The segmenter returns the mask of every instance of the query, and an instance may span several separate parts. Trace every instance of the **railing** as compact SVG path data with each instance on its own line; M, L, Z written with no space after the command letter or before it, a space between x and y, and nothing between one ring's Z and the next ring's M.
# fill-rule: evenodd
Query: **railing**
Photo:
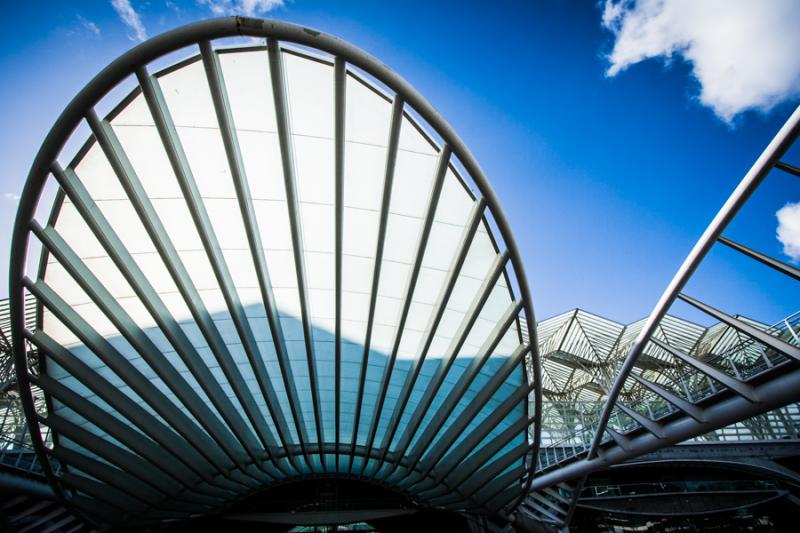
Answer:
M796 439L800 430L800 406L793 404L708 433L691 440L695 442L716 441ZM571 432L556 440L552 440L550 436L560 428L548 428L544 416L542 432L542 445L539 455L538 471L546 470L580 456L589 449L596 432L599 413L604 401L591 402L591 409L586 409L575 402L574 413L580 413L581 428L571 428ZM748 338L718 353L697 357L704 362L741 379L751 379L777 366L788 363L788 358ZM695 403L708 400L726 389L693 368L688 369L674 377L673 384L680 387L688 401ZM648 391L638 400L630 404L632 409L656 421L682 411L653 392ZM800 310L766 329L765 332L795 346L800 346L797 331L800 325ZM609 427L622 434L638 429L640 425L626 414L616 410L609 420ZM611 439L606 435L603 442Z
M669 493L699 493L745 491L751 491L756 490L760 491L779 490L778 484L768 480L746 479L738 480L684 480L664 481L648 483L636 483L590 486L584 488L581 494L581 498L603 498L625 496L648 495L655 495Z

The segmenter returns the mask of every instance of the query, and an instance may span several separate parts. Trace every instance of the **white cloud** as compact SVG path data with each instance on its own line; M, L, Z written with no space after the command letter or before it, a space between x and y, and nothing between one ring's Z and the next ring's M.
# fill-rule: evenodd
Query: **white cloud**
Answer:
M776 236L779 242L783 243L783 253L790 257L794 263L800 262L800 202L787 204L775 213L778 220L778 227L776 232Z
M143 41L147 39L146 31L139 15L132 6L129 0L111 0L111 4L121 19L133 32L133 36L129 36L133 40Z
M205 5L216 15L238 15L253 16L266 13L274 9L284 5L284 0L197 0L198 5Z
M5 198L10 200L14 202L18 202L20 198L20 195L15 193L7 192L3 194Z
M80 15L76 15L78 20L85 29L92 33L96 36L100 36L101 32L98 26L93 22L87 19Z
M796 0L605 0L602 22L615 36L614 46L608 57L610 65L606 74L614 76L630 66L650 58L671 59L678 56L689 62L700 85L699 100L727 122L743 111L752 109L766 112L779 103L800 95L800 3Z

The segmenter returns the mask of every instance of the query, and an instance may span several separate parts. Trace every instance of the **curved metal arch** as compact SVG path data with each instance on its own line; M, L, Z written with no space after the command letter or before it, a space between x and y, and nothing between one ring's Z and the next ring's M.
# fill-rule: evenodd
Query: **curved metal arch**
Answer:
M478 164L463 142L449 125L411 85L372 56L341 40L314 30L286 23L239 17L233 17L198 22L167 32L137 46L114 61L89 82L67 106L50 130L34 160L22 193L13 233L9 283L11 305L14 310L12 321L13 345L23 347L15 352L15 364L26 416L33 438L34 445L46 475L53 485L60 488L48 461L46 449L39 435L38 424L39 417L34 408L24 349L25 315L22 306L24 295L24 270L34 213L51 168L64 145L89 110L120 82L152 61L177 49L215 39L233 36L259 37L298 44L327 52L339 61L354 65L391 89L441 136L445 144L458 159L477 187L503 239L520 293L531 342L530 356L533 370L533 381L527 388L534 393L535 403L530 421L535 427L527 455L530 459L524 489L506 509L512 510L521 502L533 478L540 440L540 424L542 413L540 368L530 291L519 252L509 225L492 188Z

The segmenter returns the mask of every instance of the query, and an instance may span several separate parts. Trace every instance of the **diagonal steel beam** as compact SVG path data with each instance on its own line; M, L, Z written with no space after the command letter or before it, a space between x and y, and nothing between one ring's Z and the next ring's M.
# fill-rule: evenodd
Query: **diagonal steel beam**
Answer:
M520 345L494 374L456 418L436 442L433 447L428 453L421 469L423 478L429 474L434 468L444 470L441 460L450 450L453 444L464 432L469 424L479 413L495 393L506 381L511 374L520 364L530 349L530 345ZM425 450L423 449L415 455L412 452L412 456L421 457ZM445 477L449 471L438 477Z
M707 376L717 381L744 398L756 404L759 400L757 394L752 386L733 377L725 372L714 367L696 358L684 353L679 350L664 343L656 338L652 338L651 342Z
M31 228L46 249L73 278L84 291L156 373L169 387L210 435L214 435L218 427L212 421L217 420L215 415L185 380L167 360L153 342L125 311L119 303L108 291L52 226L43 229L35 221ZM210 441L206 442L202 440L197 449L219 472L226 475L232 467L231 463L225 460L216 446Z
M502 273L508 260L509 256L507 251L496 256L496 257L452 339L443 361L436 361L439 363L420 401L405 430L398 447L401 451L401 456L406 456L409 446L423 421L426 413L432 404L457 356L472 329L472 328Z
M241 153L223 74L218 57L208 41L203 41L200 46L207 77L231 172L254 266L268 322L290 407L297 435L301 438L303 443L307 441L301 415L298 409L299 403L294 380L289 363L285 339L269 274L264 249ZM284 444L288 438L288 431L281 408L263 361L257 351L257 360L252 362L257 379L266 403ZM244 324L249 325L245 318ZM154 84L156 91L158 86Z
M220 244L215 232L173 121L157 82L151 77L139 76L144 96L177 181L215 277L245 353L255 376L257 384L279 434L284 437L287 431L281 412L276 412L274 405L278 404L270 381L266 376L265 365L234 283ZM269 432L260 424L255 426L270 459L279 469L281 464L274 460L272 451L278 446ZM243 178L236 172L242 169L230 167L235 180ZM228 141L226 133L220 125L224 141ZM228 142L224 142L228 151Z
M413 297L436 212L451 154L450 146L444 145L440 153L439 158L427 204L425 220L418 236L414 262L406 284L406 289L401 312L396 330L395 337L389 359L384 368L380 389L368 435L367 444L367 457L369 457L373 446L385 399L402 339ZM362 467L362 474L367 464L366 460ZM377 469L372 473L377 475Z
M243 487L229 482L216 487L214 478L198 470L192 459L198 454L190 452L188 443L184 441L167 426L161 423L134 402L121 398L122 394L111 396L105 390L101 399L111 401L110 405L142 431L141 433L129 425L49 376L43 374L37 378L36 384L64 405L136 453L152 462L156 466L188 485L198 492L221 498L234 496ZM66 361L69 367L83 366L81 376L102 380L99 375L77 361L69 361L69 354L59 354L57 361Z
M428 494L428 498L438 497L446 495L447 491L440 483L445 482L450 485L459 486L483 466L515 437L526 430L534 421L534 417L522 417L508 427L494 439L487 443L464 460L458 463L452 462L449 467L438 472L434 470L432 475L425 482L425 486L421 485L416 489L423 495Z
M335 413L335 467L339 472L340 462L341 422L341 397L342 325L341 317L342 313L343 243L344 183L346 109L346 84L347 66L345 61L340 57L336 57L334 63L334 141L335 206L335 320L334 345Z
M240 444L235 442L226 428L214 418L205 421L217 427L211 435L243 472L248 471L246 450L258 446L255 441L240 414L209 369L181 327L169 311L163 301L93 200L83 185L71 169L62 169L57 163L52 166L53 175L95 236L162 331L236 437Z
M410 470L414 470L416 466L429 449L432 440L439 434L445 423L464 396L482 368L489 359L507 331L515 321L522 308L522 303L512 301L502 317L479 350L477 355L471 360L469 366L463 370L461 375L432 418L415 445L410 454L411 460ZM423 468L422 477L426 476L435 465L429 462L428 466Z
M665 389L648 380L633 371L630 376L642 385L699 422L704 422L704 418L702 408L691 402L680 397L676 394Z
M457 251L450 266L445 280L423 335L423 342L419 351L419 356L412 363L390 420L389 429L383 441L381 457L376 468L378 472L386 458L415 384L451 295L482 218L486 203L483 198L475 201L459 240ZM399 462L395 462L387 477L399 466Z
M726 314L708 305L685 294L680 293L677 297L718 320L728 325L761 343L766 346L797 361L800 361L800 349L753 326L741 320Z
M308 306L308 290L304 255L305 251L301 226L301 217L297 187L286 85L280 45L275 39L268 39L267 43L270 69L282 163L284 181L293 247L294 264L296 273L306 355L313 406L313 414L319 450L319 457L323 471L327 470L325 458L322 451L325 440L322 424L312 326Z
M369 360L375 311L376 310L386 232L392 193L394 174L399 144L399 138L402 122L404 102L399 96L395 96L392 106L391 119L386 160L375 257L374 262L365 337L354 416L354 424L351 442L351 450L355 450L358 438L366 377ZM369 461L368 455L363 461L360 471L362 475ZM351 455L350 469L352 469L354 457Z
M89 125L98 141L157 250L198 326L216 357L225 375L262 443L273 443L269 429L223 338L201 298L194 284L152 203L116 138L109 124L99 119L93 110L86 115ZM260 469L264 456L254 447L247 447L248 453Z
M784 162L780 161L775 164L775 167L786 172L795 176L800 177L800 168Z
M195 423L182 411L105 338L93 328L70 306L43 281L33 282L26 277L23 282L27 289L38 298L52 314L78 337L80 341L112 370L185 439L197 446L210 445L210 439L199 431ZM212 479L207 471L195 463L191 469L209 483ZM57 345L47 347L54 353ZM188 457L182 456L185 461Z
M735 250L770 267L799 281L800 281L800 269L775 259L767 255L752 249L729 239L723 236L719 236L718 241Z

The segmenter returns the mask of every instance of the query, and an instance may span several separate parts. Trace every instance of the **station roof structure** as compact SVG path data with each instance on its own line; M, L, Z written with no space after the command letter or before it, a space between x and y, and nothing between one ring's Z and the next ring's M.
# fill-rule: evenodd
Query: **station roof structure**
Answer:
M382 63L351 45L318 31L279 22L235 17L194 23L146 41L111 63L76 96L56 122L36 156L21 197L13 237L10 271L10 307L0 303L1 392L13 389L24 409L29 439L57 503L80 516L81 523L141 528L200 517L269 522L263 510L276 490L297 495L319 481L392 496L386 508L360 509L361 518L384 518L434 509L508 523L525 530L568 527L589 476L652 452L740 424L734 438L762 435L765 415L786 421L800 402L800 313L771 326L715 307L683 292L713 246L726 246L769 271L800 281L800 269L722 235L731 221L773 169L800 178L800 167L781 160L800 134L800 107L793 113L705 230L646 319L626 325L578 309L535 324L529 288L514 237L486 176L458 135L417 91ZM706 328L670 313L678 300L716 324ZM797 439L796 427L770 423L771 435ZM225 39L244 36L262 41L233 46ZM343 521L325 509L315 524ZM5 415L20 411L5 401ZM13 350L15 375L7 363Z
M534 316L513 239L489 184L460 140L411 87L368 55L334 38L286 24L231 18L195 24L144 43L116 61L74 99L43 145L22 199L12 263L19 267L39 253L39 271L18 277L13 298L26 294L38 303L40 321L14 330L39 352L39 374L23 373L19 385L40 387L49 401L46 414L27 406L31 426L52 429L52 443L38 442L39 451L62 466L46 473L75 507L106 522L142 525L214 512L265 488L311 476L345 476L390 488L423 505L493 512L516 505L524 494L536 450L539 382L527 362L537 351L521 334ZM268 38L265 45L222 47L211 40L241 34L248 23L252 34ZM62 148L76 127L88 128L88 140L72 154ZM184 58L161 69L150 63L178 49ZM52 203L36 203L48 182L58 188ZM107 93L120 82L131 91L121 98Z

